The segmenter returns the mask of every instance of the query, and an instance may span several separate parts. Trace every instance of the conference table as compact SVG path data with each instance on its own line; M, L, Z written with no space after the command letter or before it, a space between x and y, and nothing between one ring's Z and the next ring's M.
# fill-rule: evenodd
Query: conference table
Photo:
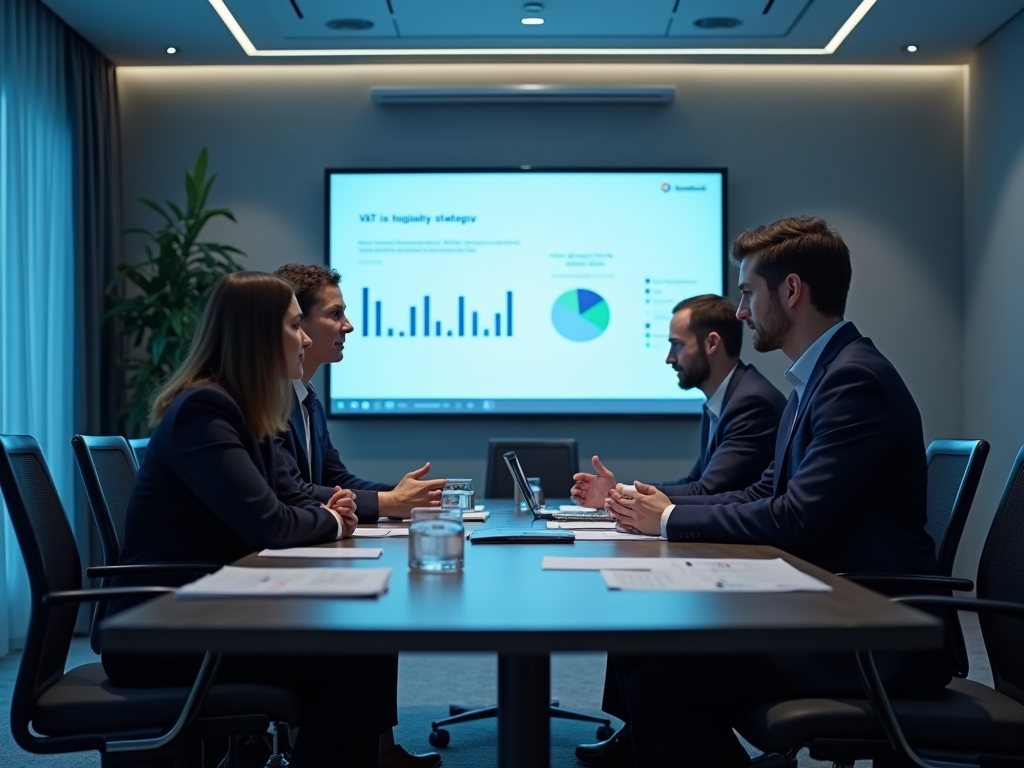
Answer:
M930 649L942 645L942 625L934 617L896 603L772 547L650 540L576 542L572 544L466 544L463 573L411 573L407 567L408 537L352 538L321 546L383 548L382 558L357 560L268 558L250 554L235 565L269 567L393 568L387 592L376 599L273 598L179 600L167 594L107 619L102 626L102 646L113 651L321 654L368 654L407 651L489 651L498 653L499 765L503 768L549 765L550 652L557 651L603 651L638 654L785 652ZM781 558L832 587L832 591L779 593L644 592L608 590L598 571L546 571L540 566L545 555L587 557L652 557ZM485 523L466 523L467 531L483 526L545 527L529 513L512 510L511 500L486 501L490 516ZM381 527L397 527L405 524L382 520Z

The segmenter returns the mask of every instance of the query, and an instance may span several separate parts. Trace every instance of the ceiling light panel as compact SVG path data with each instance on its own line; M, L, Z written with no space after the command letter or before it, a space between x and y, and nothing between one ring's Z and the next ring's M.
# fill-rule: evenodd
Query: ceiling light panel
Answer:
M346 0L340 3L330 0L260 0L256 3L235 1L227 3L257 47L280 47L280 43L269 38L265 46L256 41L266 36L280 40L314 42L318 45L335 41L347 46L358 40L372 38L393 38L397 36L397 30L386 0ZM265 29L268 19L273 24L272 29ZM260 25L250 30L251 24ZM367 29L364 23L370 23ZM243 17L251 21L243 21Z
M672 37L722 38L763 37L784 37L792 31L800 17L815 0L776 0L769 6L767 0L680 0L669 34ZM740 22L734 26L707 24L697 25L701 20L730 19ZM851 9L847 9L845 16L849 15ZM835 4L837 0L826 0Z
M544 3L541 13L527 12L525 2L517 0L391 0L402 38L514 38L523 39L552 38L571 39L578 38L665 37L676 0L552 0ZM521 20L527 17L543 17L544 25L524 25Z

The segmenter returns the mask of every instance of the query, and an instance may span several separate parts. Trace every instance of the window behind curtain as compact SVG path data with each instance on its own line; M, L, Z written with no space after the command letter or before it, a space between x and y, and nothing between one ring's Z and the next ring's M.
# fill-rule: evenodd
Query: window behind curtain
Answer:
M65 71L66 27L37 0L0 0L0 433L33 435L40 442L66 510L74 499L74 471L70 440L73 433L76 374L74 367L74 244L72 196L73 136ZM0 545L0 656L23 643L28 620L28 586L17 542L4 509Z

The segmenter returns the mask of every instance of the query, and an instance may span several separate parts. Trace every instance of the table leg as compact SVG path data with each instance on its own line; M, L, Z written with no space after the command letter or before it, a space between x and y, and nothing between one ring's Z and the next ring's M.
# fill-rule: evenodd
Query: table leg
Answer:
M500 654L498 662L498 698L499 768L548 768L550 754L550 659L548 654L532 655Z

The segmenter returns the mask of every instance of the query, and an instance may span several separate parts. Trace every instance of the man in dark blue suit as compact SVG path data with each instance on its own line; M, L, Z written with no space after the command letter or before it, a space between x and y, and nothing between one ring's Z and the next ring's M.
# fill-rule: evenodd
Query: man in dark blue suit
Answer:
M627 530L664 535L671 540L774 545L833 571L935 574L934 546L926 531L926 463L920 414L909 391L891 363L843 317L851 276L849 248L821 218L783 219L743 234L732 244L742 295L737 316L754 330L754 346L759 352L780 349L793 363L785 375L794 388L779 428L774 460L759 481L746 489L713 495L669 497L651 485L637 484L635 492L611 490L612 511ZM851 659L833 655L765 656L687 656L651 659L632 673L623 688L633 729L633 758L639 766L747 766L749 758L731 731L737 712L756 701L805 695L857 695L861 689ZM891 689L919 696L940 690L950 679L945 654L890 654L880 660L881 673Z
M274 273L292 283L302 314L301 327L312 342L305 350L304 378L293 382L295 398L288 431L279 440L278 446L292 456L295 462L281 462L281 471L300 474L295 480L304 493L322 502L329 500L339 488L353 491L356 498L356 515L361 523L376 522L380 516L408 518L413 507L439 505L444 479L422 480L430 468L430 464L407 474L396 486L358 478L346 468L331 440L323 407L309 381L321 365L339 362L342 358L345 340L353 328L345 313L345 304L339 286L339 273L320 265L287 264ZM391 700L381 713L380 764L383 768L430 768L441 763L438 753L410 754L394 742L392 727L397 724L397 703ZM389 675L381 674L380 687L397 690L397 660L396 656Z
M714 295L702 295L685 299L675 306L669 330L670 350L665 362L677 372L680 389L700 389L706 397L700 427L700 452L690 473L682 478L655 485L665 492L680 496L712 494L744 488L758 480L773 458L779 422L786 405L786 398L753 366L739 360L742 344L743 326L730 299ZM597 474L577 473L571 495L582 506L603 507L616 481L615 475L595 455L592 461ZM634 656L610 655L607 662L602 710L623 720L628 720L628 710L619 693L619 679L639 662ZM577 746L575 755L583 764L598 766L620 763L617 754L628 752L628 726L624 726L607 741Z
M773 459L777 430L787 400L754 366L743 363L739 358L742 345L742 322L736 318L736 307L726 297L702 295L685 299L675 306L669 330L670 350L665 362L677 372L679 387L685 390L699 388L707 399L702 409L700 452L689 474L682 478L654 484L672 495L705 495L744 488L757 480ZM577 473L570 494L582 506L604 507L609 491L616 486L616 477L595 455L592 460L597 474Z

